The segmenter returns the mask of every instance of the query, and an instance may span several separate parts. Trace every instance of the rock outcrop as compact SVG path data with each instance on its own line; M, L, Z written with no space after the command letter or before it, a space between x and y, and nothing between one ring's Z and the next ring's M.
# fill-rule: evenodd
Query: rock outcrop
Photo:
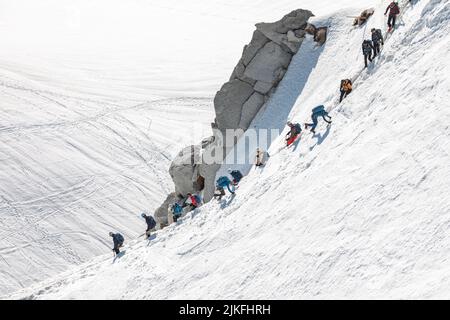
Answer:
M317 28L307 22L313 15L310 11L299 9L293 11L277 22L256 24L256 29L249 44L244 47L242 55L230 78L217 93L214 99L216 118L212 126L214 132L213 136L204 140L201 144L190 146L182 150L174 160L169 171L175 185L175 193L170 195L158 212L157 216L159 221L163 226L167 221L167 204L171 201L176 201L185 197L187 193L203 192L203 198L206 203L213 197L216 171L220 168L220 163L211 163L204 157L218 151L221 155L219 161L223 159L231 148L224 147L221 138L227 129L241 129L241 132L247 130L256 115L273 93L284 76L293 57L298 51L307 34L314 35L314 40L322 44L326 41L326 28Z
M280 20L272 23L257 23L250 43L244 47L243 53L228 82L224 84L214 99L214 103L216 114L216 126L222 132L227 129L241 129L246 130L260 109L268 99L284 76L293 56L297 53L306 35L305 29L308 24L307 22L313 14L309 11L300 9L291 12Z

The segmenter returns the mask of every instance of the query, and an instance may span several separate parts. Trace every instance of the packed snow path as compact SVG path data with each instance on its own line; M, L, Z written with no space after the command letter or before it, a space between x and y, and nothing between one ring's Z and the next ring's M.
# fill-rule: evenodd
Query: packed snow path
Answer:
M126 255L114 261L110 255L96 258L88 263L13 296L24 298L114 298L129 299L156 298L167 299L230 298L450 298L450 198L450 126L448 65L450 4L443 0L421 0L404 15L405 24L393 34L382 55L362 77L357 89L332 113L334 121L330 128L318 127L318 135L305 135L295 150L284 150L273 156L264 168L251 171L243 180L236 196L219 203L213 201L157 234L150 242L140 240L128 244ZM320 103L330 104L336 96L339 80L361 67L353 62L360 49L362 30L353 30L341 14L328 18L333 21L330 36L288 118L301 122L309 121L310 109ZM285 97L279 89L272 102L282 104ZM278 148L285 142L281 136L271 147ZM302 57L301 50L295 59Z

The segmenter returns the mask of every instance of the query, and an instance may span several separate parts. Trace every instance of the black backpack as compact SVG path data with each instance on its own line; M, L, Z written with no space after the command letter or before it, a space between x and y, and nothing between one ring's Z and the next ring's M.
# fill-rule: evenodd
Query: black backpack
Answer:
M380 40L381 39L383 38L382 34L381 29L376 29L375 33L376 33Z
M364 52L370 52L372 50L371 45L371 44L370 40L364 40L362 45L363 51Z
M383 39L382 33L380 29L376 29L372 37L372 40L375 42L377 42Z
M147 223L149 228L151 229L155 228L156 224L156 223L155 219L151 216L148 216L147 219Z

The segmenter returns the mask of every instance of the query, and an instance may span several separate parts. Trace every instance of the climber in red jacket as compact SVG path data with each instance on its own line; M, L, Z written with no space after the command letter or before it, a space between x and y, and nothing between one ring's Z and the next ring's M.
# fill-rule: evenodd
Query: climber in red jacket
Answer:
M389 26L388 32L392 31L392 28L395 28L396 18L399 13L400 13L400 9L398 5L398 2L394 1L390 3L387 8L384 15L388 15L387 14L389 10L388 23L388 28Z

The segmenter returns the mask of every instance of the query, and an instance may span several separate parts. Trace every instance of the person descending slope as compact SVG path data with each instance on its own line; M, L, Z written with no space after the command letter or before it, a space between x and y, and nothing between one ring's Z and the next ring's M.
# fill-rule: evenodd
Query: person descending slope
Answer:
M368 59L371 63L372 61L372 52L374 49L371 41L369 40L364 40L362 44L362 49L364 57L365 67L367 68L368 65L367 60Z
M341 79L340 92L340 101L338 102L342 102L342 101L347 95L351 93L352 89L352 83L350 79L343 79L342 81Z
M220 201L221 199L225 194L224 188L226 187L231 194L235 194L235 189L231 181L228 177L224 176L221 176L216 182L216 188L219 193L214 193L213 197L216 198Z
M228 170L229 174L233 177L232 184L236 186L240 181L243 177L243 174L238 170L232 170L230 167Z
M141 216L145 219L147 226L147 228L145 233L147 240L150 236L151 230L155 228L157 223L156 223L155 219L151 216L148 216L144 213L142 213Z
M315 134L315 129L318 123L318 117L321 116L326 123L330 124L332 123L331 118L323 105L320 105L312 109L312 114L311 116L313 123L306 123L305 125L305 129L309 127L311 127L310 131L314 134ZM331 120L327 120L326 117L330 119Z
M114 251L116 255L120 253L119 247L120 249L123 245L124 241L124 237L119 233L113 234L115 233L111 232L109 234L113 239L113 243L114 247L113 247L112 251Z
M298 123L293 124L292 122L288 121L287 124L290 129L291 130L287 133L286 138L287 147L289 147L297 138L301 133L302 129L301 130L301 125Z
M374 54L373 58L375 58L380 52L380 42L384 47L384 42L383 38L382 31L379 29L372 28L371 30L372 38L372 42L374 50Z
M388 15L387 14L389 10L388 23L388 32L391 32L395 27L396 20L397 16L400 12L400 9L397 1L393 1L387 7L384 15Z

